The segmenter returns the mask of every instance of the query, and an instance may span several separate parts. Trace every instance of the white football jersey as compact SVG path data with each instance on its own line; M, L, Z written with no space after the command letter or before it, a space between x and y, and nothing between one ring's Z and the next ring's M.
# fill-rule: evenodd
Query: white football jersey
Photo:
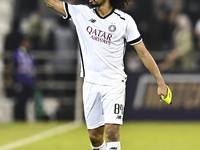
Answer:
M123 59L127 42L132 45L139 43L142 39L138 30L135 22L131 16L117 9L113 9L111 13L104 17L102 17L98 14L94 8L90 8L86 5L73 5L63 2L66 14L67 15L63 18L72 20L75 25L79 40L81 49L81 56L82 64L81 75L86 81L98 84L109 85L115 85L121 82L125 82L127 76L124 71L124 66Z

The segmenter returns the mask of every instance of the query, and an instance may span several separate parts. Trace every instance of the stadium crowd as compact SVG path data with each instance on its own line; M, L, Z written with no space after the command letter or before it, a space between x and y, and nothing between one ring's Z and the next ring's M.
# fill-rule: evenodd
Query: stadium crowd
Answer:
M162 71L172 69L181 71L194 70L198 69L198 58L190 58L194 56L193 52L198 52L200 49L199 43L200 39L199 17L200 11L200 2L197 0L134 0L131 6L126 10L135 20L148 49L151 51L171 51L177 48L177 44L182 40L186 42L191 47L187 50L182 50L182 46L177 52L177 57L170 63L174 65L164 67L164 62L160 65ZM21 31L32 39L33 45L33 49L57 50L56 45L62 45L62 42L58 43L52 42L54 37L54 39L59 39L58 31L53 33L53 27L47 23L44 23L45 20L50 20L59 24L57 20L59 16L49 12L46 7L44 7L45 3L38 0L28 2L25 0L17 0L15 8L15 20L17 19L19 21L28 20L29 26L26 28L22 27ZM179 32L182 28L180 24L188 27L182 27L186 30L188 39L181 39L177 37ZM182 66L181 59L193 60L193 62L187 61L189 63L193 63L193 65L189 65L186 68ZM127 70L134 72L135 68L138 70L142 70L135 65L127 64L128 68ZM83 3L87 4L89 2L86 0L67 0L75 4ZM134 56L132 61L128 55L126 63L133 62L137 64L137 60ZM130 56L135 55L128 46L127 52ZM74 30L71 24L65 27L71 30ZM166 54L165 62L169 60L169 55ZM76 32L72 31L71 33L68 32L70 36ZM12 49L5 46L5 50ZM76 38L72 38L76 41L74 44L77 44ZM16 42L20 43L19 42L20 37ZM17 30L16 27L12 29ZM60 36L64 36L61 33ZM69 39L65 40L69 42Z

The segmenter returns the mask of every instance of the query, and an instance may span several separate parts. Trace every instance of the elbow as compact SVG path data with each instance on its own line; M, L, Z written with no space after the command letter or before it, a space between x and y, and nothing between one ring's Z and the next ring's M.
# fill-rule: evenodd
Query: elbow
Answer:
M148 55L148 51L143 51L141 52L137 55L141 58L143 58L147 56Z
M47 2L47 7L52 8L53 8L53 5L52 5L48 3Z
M54 1L46 0L45 0L47 7L52 8L53 8L54 4Z
M140 59L142 60L146 60L150 58L152 58L152 57L148 50L147 50L145 51L144 51L139 54L138 54Z

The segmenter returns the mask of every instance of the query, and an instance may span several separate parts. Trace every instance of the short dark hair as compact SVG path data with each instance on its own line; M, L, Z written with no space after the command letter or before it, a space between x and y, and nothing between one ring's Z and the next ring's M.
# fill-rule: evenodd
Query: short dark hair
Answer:
M112 7L117 9L124 10L126 7L131 1L132 0L110 0L110 3Z

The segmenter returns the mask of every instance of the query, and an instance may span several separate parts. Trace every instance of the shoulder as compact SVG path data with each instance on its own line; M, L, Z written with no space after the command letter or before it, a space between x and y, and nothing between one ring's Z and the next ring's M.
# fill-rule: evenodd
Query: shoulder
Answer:
M88 5L80 4L74 4L66 3L68 6L69 7L75 8L81 10L91 10L91 7L90 9Z
M67 3L65 6L66 10L70 12L68 13L73 17L75 14L76 16L80 14L85 14L89 12L89 13L93 11L94 10L88 7L90 6L82 4L78 4L74 5L76 4L71 4ZM73 19L75 19L74 17Z
M115 14L123 20L127 21L132 20L134 19L127 13L118 9L115 9L114 11L114 15Z

